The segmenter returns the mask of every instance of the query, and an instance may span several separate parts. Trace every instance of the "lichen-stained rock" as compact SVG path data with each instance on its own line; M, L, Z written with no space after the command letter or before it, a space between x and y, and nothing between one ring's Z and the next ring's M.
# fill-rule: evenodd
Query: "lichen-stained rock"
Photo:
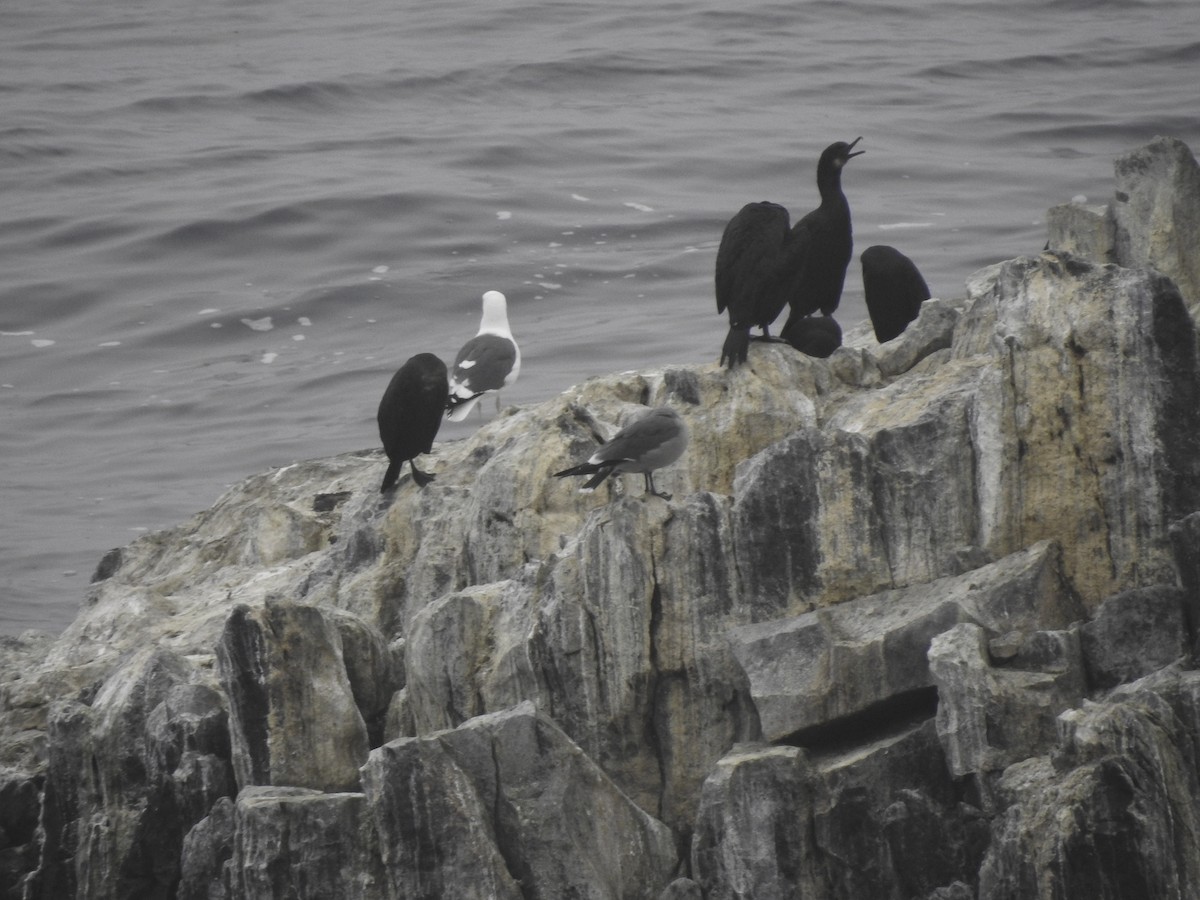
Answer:
M1180 290L1195 320L1200 321L1200 167L1188 146L1178 139L1159 136L1145 145L1120 156L1114 161L1115 187L1113 200L1107 205L1065 204L1051 208L1047 215L1048 249L1100 263L1114 263L1129 268L1154 268L1173 280Z
M258 609L237 605L230 614L217 649L218 671L229 702L234 767L239 787L254 785L294 786L336 791L357 788L359 781L358 768L366 759L368 748L367 728L355 702L344 660L341 637L335 621L318 608L296 604L270 602Z
M1065 627L1083 613L1062 572L1058 546L1044 543L964 575L945 578L920 586L884 592L790 618L731 628L729 637L734 653L747 675L765 739L778 740L820 724L851 716L935 685L926 656L932 638L961 622L975 623L992 635L1050 627Z
M976 373L963 367L953 379L917 376L843 403L820 428L803 428L749 460L739 470L734 502L734 546L747 597L761 620L891 588L921 583L961 572L981 562L977 491L979 461L973 446L972 420L979 402Z
M1116 185L1112 212L1115 225L1115 262L1125 266L1154 268L1172 278L1193 310L1200 307L1200 167L1188 147L1178 139L1159 136L1144 146L1118 157L1114 163Z
M241 900L267 900L285 897L297 900L325 900L337 897L352 897L358 900L384 900L387 896L376 838L362 793L329 793L301 788L251 786L243 790L237 798L232 861L228 871L232 897Z
M542 896L617 900L621 898L654 900L672 879L677 863L672 832L635 806L554 723L527 702L512 710L476 717L456 729L423 738L401 739L374 750L364 770L364 785L379 834L391 897L523 898L522 883Z
M1196 332L1174 284L1157 273L1099 266L1046 254L1004 262L975 275L968 286L973 303L956 330L954 355L961 363L984 354L998 367L986 407L976 414L977 501L982 543L994 557L1047 538L1063 543L1066 571L1090 607L1118 590L1173 581L1174 571L1166 530L1168 523L1200 507L1200 430L1194 426L1200 395Z
M1178 705L1195 707L1197 673L1178 674L1178 684L1135 686L1106 703L1090 704L1062 715L1063 747L1053 760L1041 756L1009 767L998 782L1002 810L993 823L991 843L980 871L978 898L1041 897L1060 900L1084 896L1141 897L1191 897L1200 892L1200 857L1193 851L1200 841L1200 785L1198 781L1194 721L1183 722Z
M691 852L693 877L707 900L783 900L789 898L830 896L824 889L819 855L815 852L813 812L818 802L819 782L803 750L793 747L773 747L762 745L739 745L719 761L703 786Z

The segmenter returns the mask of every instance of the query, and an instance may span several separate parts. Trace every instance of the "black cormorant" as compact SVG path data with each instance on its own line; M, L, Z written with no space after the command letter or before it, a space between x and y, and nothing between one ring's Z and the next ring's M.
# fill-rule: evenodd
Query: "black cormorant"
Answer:
M932 295L915 263L890 245L875 245L864 250L860 257L862 268L865 300L877 340L882 344L902 334L909 323L918 317L921 303Z
M807 355L820 358L828 358L842 343L843 336L841 326L830 316L811 315L795 320L789 318L781 333L781 337L794 348Z
M861 138L849 143L837 142L824 149L816 168L821 204L790 227L788 210L770 201L747 204L727 223L717 255L715 281L718 312L729 310L730 328L722 350L721 363L733 367L747 359L750 328L758 326L769 340L769 327L788 303L791 307L790 322L820 310L829 316L839 304L846 269L852 254L852 236L849 206L841 188L841 172L847 161L865 151L852 151Z
M415 459L420 454L430 452L445 411L448 395L447 368L440 358L430 353L421 353L409 358L393 376L380 402L377 414L379 431L389 462L380 490L384 493L395 484L405 461L410 463L414 482L422 488L436 476L418 470Z

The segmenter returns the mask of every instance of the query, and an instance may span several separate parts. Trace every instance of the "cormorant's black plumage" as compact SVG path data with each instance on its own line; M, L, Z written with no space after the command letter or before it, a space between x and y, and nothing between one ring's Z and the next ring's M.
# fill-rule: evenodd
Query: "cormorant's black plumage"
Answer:
M436 476L418 470L415 459L419 454L429 453L442 420L449 392L447 369L441 359L431 353L421 353L409 358L393 376L380 402L377 414L379 431L389 462L381 487L381 492L389 490L397 481L404 463L410 462L414 482L423 487Z
M820 316L812 315L795 320L789 319L781 333L781 337L794 348L807 355L820 358L827 358L842 344L843 334L840 325L830 316Z
M900 335L919 314L921 303L932 295L915 263L890 245L875 245L864 250L860 257L862 268L865 300L877 340L884 343Z
M715 281L718 312L729 310L730 327L722 352L721 363L733 367L746 360L751 327L761 327L764 338L769 339L769 327L787 304L791 306L790 323L818 310L830 315L839 303L846 270L853 250L849 207L841 188L841 171L849 159L864 151L851 151L861 138L850 143L836 142L825 149L818 162L817 180L822 203L789 228L788 210L777 204L765 202L747 204L726 225L717 255Z

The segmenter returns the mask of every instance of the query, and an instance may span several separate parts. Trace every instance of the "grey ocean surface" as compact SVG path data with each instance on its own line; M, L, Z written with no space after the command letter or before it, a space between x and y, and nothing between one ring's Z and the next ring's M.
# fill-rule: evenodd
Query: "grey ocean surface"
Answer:
M775 199L799 215L816 205L815 159L829 142L864 137L843 181L854 215L856 250L838 317L846 327L866 317L856 253L874 243L892 243L919 263L936 296L962 296L964 278L984 265L1042 248L1046 207L1082 195L1101 203L1112 194L1112 158L1164 133L1200 149L1200 7L1195 0L716 2L519 2L459 0L428 4L115 0L5 0L0 18L0 633L62 628L74 617L103 553L209 506L229 484L275 465L378 446L374 409L393 371L414 352L431 351L448 361L477 327L482 292L503 290L524 360L520 382L503 395L504 404L540 402L595 374L667 364L716 362L727 326L713 303L712 267L723 224L745 201ZM439 439L462 438L479 426L477 417L444 427Z

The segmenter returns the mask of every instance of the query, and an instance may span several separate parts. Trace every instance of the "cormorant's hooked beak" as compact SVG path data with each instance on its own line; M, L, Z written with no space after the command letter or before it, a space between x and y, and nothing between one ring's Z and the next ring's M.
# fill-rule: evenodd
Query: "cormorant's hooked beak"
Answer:
M848 152L845 158L847 161L851 158L865 153L865 151ZM861 136L850 143L847 149L851 151L857 143L862 140Z

